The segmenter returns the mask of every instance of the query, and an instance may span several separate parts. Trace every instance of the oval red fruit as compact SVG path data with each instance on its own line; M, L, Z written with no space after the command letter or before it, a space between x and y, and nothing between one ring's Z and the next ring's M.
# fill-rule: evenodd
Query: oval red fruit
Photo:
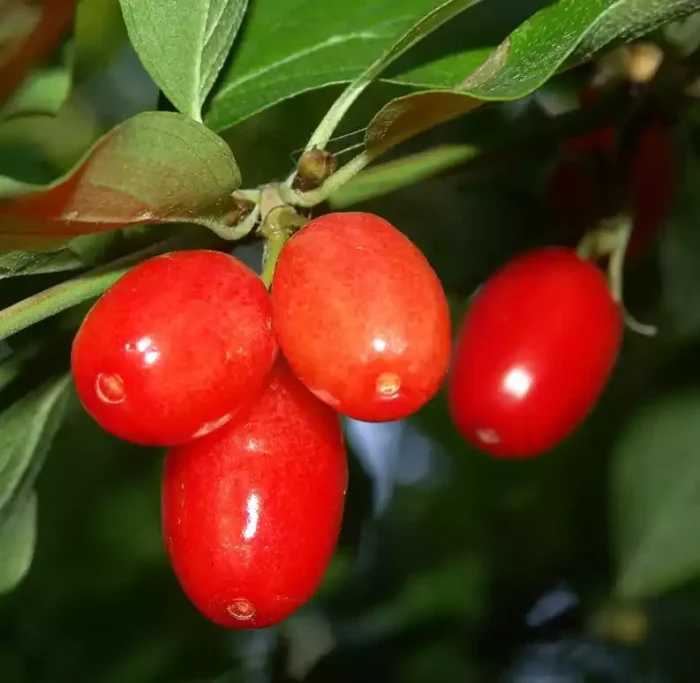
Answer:
M280 359L273 373L271 381L257 401L223 428L188 445L171 450L166 459L162 495L162 517L163 531L171 564L187 596L204 615L217 624L235 629L262 628L278 622L297 610L317 589L335 548L341 523L347 480L347 462L338 415L308 392Z
M160 446L180 445L221 425L264 384L278 353L271 322L271 306L267 290L255 273L235 258L220 252L195 250L161 255L137 265L108 290L87 315L74 340L72 351L72 371L79 396L88 413L106 430L126 440L145 445Z
M292 237L283 250L276 267L272 287L273 318L280 347L295 373L314 394L340 412L363 421L385 421L403 418L415 412L436 393L446 375L450 352L450 324L448 307L440 282L422 253L401 233L381 217L366 213L334 213L317 218Z
M557 445L585 419L600 395L615 364L622 338L622 320L619 306L611 297L604 274L592 264L579 258L575 252L564 248L543 248L517 257L508 263L478 290L459 333L449 385L449 406L456 426L473 445L496 456L521 457L537 455Z

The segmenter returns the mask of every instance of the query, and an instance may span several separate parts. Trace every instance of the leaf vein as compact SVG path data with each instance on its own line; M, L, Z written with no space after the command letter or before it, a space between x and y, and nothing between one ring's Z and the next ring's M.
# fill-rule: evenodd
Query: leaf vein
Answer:
M376 31L361 31L354 33L331 36L324 41L305 49L296 52L272 63L259 68L244 75L237 79L226 84L215 97L215 99L220 99L242 84L260 77L269 72L281 67L299 60L321 50L355 40L377 40L387 37Z

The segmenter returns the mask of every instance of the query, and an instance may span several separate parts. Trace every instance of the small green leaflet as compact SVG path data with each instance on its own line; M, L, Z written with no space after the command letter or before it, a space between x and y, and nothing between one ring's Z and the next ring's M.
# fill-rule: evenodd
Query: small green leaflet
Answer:
M614 451L611 490L611 508L613 516L614 552L617 559L617 595L624 600L638 600L653 597L700 577L700 544L697 539L700 522L700 394L694 392L669 398L642 410L624 432Z
M70 380L69 375L64 375L27 394L13 404L0 415L0 525L11 514L14 501L27 493L31 488L63 418ZM7 362L12 362L11 356Z
M29 570L33 557L36 544L37 506L37 497L34 491L31 491L16 502L11 513L0 526L0 594L8 593L17 587Z
M226 59L245 15L248 0L120 0L125 23L130 39L144 66L161 89L179 111L200 122L202 106Z

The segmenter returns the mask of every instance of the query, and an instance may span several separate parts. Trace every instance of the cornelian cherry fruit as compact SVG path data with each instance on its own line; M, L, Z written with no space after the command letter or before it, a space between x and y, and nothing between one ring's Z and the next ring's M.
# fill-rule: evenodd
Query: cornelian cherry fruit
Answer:
M598 399L614 367L622 340L622 318L620 308L612 298L603 272L570 249L554 247L539 249L519 256L510 261L477 291L459 332L448 390L450 411L457 428L473 445L495 456L522 457L538 455L556 446L582 423Z
M329 213L312 221L291 238L280 254L272 282L273 321L279 344L293 371L316 396L343 414L363 421L385 421L403 418L417 411L436 393L445 378L449 361L451 336L448 306L439 280L422 253L401 233L389 223L375 214L359 213Z
M298 381L281 358L275 367L270 382L259 398L223 428L190 444L171 450L166 458L162 494L162 526L169 558L180 584L194 605L212 622L234 629L264 628L285 619L307 601L319 585L334 551L341 525L347 482L347 461L338 414L316 398Z
M247 266L227 254L203 249L165 254L142 262L117 281L98 301L85 318L72 344L72 370L79 397L86 409L104 429L124 439L144 445L170 446L183 444L222 425L264 385L278 352L272 328L270 297L261 280Z

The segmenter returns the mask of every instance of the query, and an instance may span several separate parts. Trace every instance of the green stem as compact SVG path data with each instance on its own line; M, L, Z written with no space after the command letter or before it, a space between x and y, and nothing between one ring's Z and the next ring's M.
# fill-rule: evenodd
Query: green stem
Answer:
M266 287L269 289L271 285L277 261L282 250L290 234L280 232L266 239L265 248L261 278Z
M215 231L218 236L230 241L240 240L248 235L256 225L260 218L260 205L256 204L250 213L238 224L229 228L227 233L225 230Z
M253 202L258 204L260 200L260 188L248 189L243 188L235 191L233 194L234 195Z
M595 254L595 235L589 231L585 233L576 248L576 251L579 257L584 260L590 260Z
M622 304L623 298L624 261L632 229L632 222L630 217L626 216L620 219L619 225L616 230L616 245L610 254L608 266L608 274L612 295L615 301Z
M351 160L332 175L318 188L307 192L300 192L285 185L280 186L279 191L283 200L290 205L308 208L313 207L323 202L361 171L374 159L374 155L365 150Z
M179 234L92 270L54 286L10 306L0 312L0 341L45 319L56 315L89 299L99 296L136 264L150 257L171 251L192 248L196 244L201 247L203 239L215 237L211 233L202 231L196 235L192 233Z
M304 152L314 149L324 149L327 144L332 137L337 127L349 109L370 83L370 79L349 84L327 112L311 136L305 148Z
M259 229L259 233L265 240L265 248L261 278L268 289L270 288L278 258L285 244L292 234L308 223L308 219L301 216L289 206L282 204L270 209ZM275 196L279 197L275 187Z
M628 215L620 219L619 226L616 231L617 241L615 248L611 251L608 264L608 278L613 298L621 307L625 324L632 331L645 336L655 336L658 332L658 328L653 325L644 324L636 320L625 307L623 296L624 262L633 227L632 220Z

